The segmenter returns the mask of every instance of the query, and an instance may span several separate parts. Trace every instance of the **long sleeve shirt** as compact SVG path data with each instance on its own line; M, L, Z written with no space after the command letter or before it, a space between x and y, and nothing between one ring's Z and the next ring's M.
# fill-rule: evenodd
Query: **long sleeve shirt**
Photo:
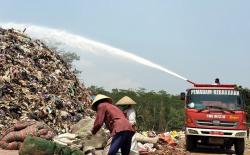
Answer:
M112 136L119 132L124 131L134 131L133 127L132 126L127 119L121 110L117 107L107 102L102 102L104 103L100 103L97 108L97 113L93 128L92 129L92 134L96 134L98 130L102 127L103 123L105 123L105 124L110 131L112 135Z
M136 124L136 114L134 109L132 108L130 108L125 111L127 118L132 126Z

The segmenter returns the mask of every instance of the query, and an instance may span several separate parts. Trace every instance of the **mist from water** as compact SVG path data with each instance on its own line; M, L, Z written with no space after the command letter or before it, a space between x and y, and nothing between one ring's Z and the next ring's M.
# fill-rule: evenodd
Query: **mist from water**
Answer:
M151 61L136 55L130 52L119 49L106 44L102 43L77 35L67 32L62 30L49 28L47 27L39 26L31 24L27 24L7 23L0 23L0 26L4 28L13 28L22 31L26 28L26 29L25 33L29 35L33 38L42 40L50 44L51 45L56 46L58 45L62 47L60 48L71 49L77 49L79 50L91 52L97 54L104 53L104 52L111 55L112 56L118 56L121 58L127 59L152 68L159 70L176 77L183 80L188 81L187 78L184 77L162 66Z

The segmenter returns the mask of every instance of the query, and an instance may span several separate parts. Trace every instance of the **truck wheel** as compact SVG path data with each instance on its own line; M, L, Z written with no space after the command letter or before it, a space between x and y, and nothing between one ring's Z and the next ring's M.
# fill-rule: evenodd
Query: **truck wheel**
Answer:
M225 148L227 150L231 150L231 149L233 145L226 145Z
M196 146L196 140L194 136L186 135L186 150L188 151L192 151Z
M235 139L234 146L236 155L243 155L244 154L245 144L244 138L239 138L241 139Z
M232 146L233 145L222 145L224 146L220 146L220 149L227 150L231 150Z

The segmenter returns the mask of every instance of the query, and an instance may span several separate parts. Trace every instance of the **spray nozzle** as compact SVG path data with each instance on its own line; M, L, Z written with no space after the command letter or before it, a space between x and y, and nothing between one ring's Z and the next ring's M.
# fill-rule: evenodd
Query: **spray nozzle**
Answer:
M195 83L189 80L185 80L188 82L194 85L195 85Z

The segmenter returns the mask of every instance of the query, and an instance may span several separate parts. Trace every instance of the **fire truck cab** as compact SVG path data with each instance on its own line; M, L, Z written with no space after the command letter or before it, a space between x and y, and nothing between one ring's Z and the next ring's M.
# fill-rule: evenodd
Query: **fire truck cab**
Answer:
M198 145L215 145L227 149L231 148L234 145L236 155L240 155L244 154L245 144L245 139L248 134L247 119L246 121L247 113L245 110L245 105L244 96L236 89L236 85L228 84L196 84L192 83L194 84L193 88L187 89L187 93L181 93L181 98L185 100L185 123L186 145L186 149L190 151L194 149Z

